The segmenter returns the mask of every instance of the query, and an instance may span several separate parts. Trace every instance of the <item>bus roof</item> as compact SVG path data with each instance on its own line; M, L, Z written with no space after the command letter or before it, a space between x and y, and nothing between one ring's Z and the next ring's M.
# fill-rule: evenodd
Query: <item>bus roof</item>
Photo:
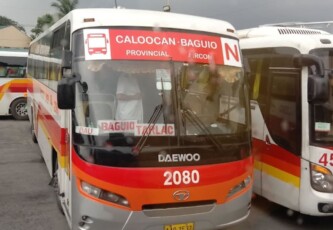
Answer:
M268 47L292 47L296 49L300 50L301 53L308 53L310 49L321 48L332 48L333 40L333 35L325 31L312 29L302 28L289 27L269 26L261 26L258 27L247 29L237 31L240 39L240 45L241 49L267 48Z
M288 22L269 24L265 24L268 25L272 26L291 27L305 28L316 29L326 31L330 33L333 33L333 21L316 21L314 22Z
M248 38L259 37L282 35L305 35L324 34L328 34L330 33L320 30L304 28L285 27L271 26L259 26L261 27L249 28L251 29L238 30L237 32L239 36L240 39Z
M224 34L234 37L236 36L234 27L230 23L221 20L196 16L167 12L130 9L107 8L94 8L90 9L75 9L58 21L42 34L38 37L41 37L45 34L56 29L60 25L69 20L71 21L71 31L73 32L82 28L116 26L131 26L157 28L164 28L183 29L197 31L204 31L213 33Z
M28 49L14 48L0 48L0 56L15 57L28 57Z

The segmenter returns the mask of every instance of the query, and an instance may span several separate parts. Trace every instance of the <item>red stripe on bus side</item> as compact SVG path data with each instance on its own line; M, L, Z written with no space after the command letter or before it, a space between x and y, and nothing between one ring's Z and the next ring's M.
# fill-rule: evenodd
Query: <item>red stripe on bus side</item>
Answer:
M23 93L27 92L27 86L25 84L21 84L21 85L16 84L14 87L14 85L10 85L10 88L9 86L8 91L12 92L13 93Z
M65 128L61 128L57 122L53 117L54 116L50 115L46 108L44 107L40 104L39 110L38 117L39 122L41 122L44 128L44 131L49 138L53 146L56 150L57 152L63 156L68 155L66 146L67 142L67 129Z
M26 93L29 86L30 88L32 84L31 79L13 79L15 80L11 80L4 84L0 86L0 93L4 93L7 91L15 93Z
M268 146L264 143L266 142L256 139L253 139L253 151L254 157L256 160L269 165L286 172L298 177L300 177L300 157L295 155L292 153L276 145L272 144ZM269 148L269 151L266 151L267 148Z

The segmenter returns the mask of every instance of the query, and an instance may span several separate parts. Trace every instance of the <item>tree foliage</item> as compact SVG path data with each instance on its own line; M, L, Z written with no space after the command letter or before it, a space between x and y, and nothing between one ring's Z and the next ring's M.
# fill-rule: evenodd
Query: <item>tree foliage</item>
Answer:
M53 7L57 10L56 17L51 15L52 14L46 14L37 18L37 25L31 30L32 34L31 36L33 40L36 37L40 34L47 28L53 25L56 21L64 16L72 10L76 8L77 5L79 0L56 0L56 2L54 2L50 5Z
M56 0L56 2L54 2L50 5L58 10L57 15L59 19L66 15L68 13L76 7L78 3L78 0Z
M25 30L23 26L22 26L18 23L17 22L10 19L6 17L2 16L0 16L0 26L14 26L18 29L24 32L25 32Z
M45 14L45 15L38 17L37 21L37 25L31 30L32 33L31 38L33 39L37 37L40 34L46 29L52 25L54 24L54 20L51 14Z

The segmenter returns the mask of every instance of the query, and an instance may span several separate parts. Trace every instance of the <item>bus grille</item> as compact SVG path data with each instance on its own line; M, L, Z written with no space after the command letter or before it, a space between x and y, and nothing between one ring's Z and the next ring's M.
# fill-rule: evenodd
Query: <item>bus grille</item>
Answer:
M205 213L211 211L214 207L216 203L216 200L207 200L207 201L185 202L180 203L156 204L143 205L142 207L144 212L146 216L152 217L163 216L169 216L186 215L200 213Z

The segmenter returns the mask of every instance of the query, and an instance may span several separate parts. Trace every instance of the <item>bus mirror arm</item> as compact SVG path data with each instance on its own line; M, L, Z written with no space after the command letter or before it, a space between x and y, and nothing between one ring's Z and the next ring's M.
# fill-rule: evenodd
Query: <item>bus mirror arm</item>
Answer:
M320 77L324 77L324 64L322 60L317 56L309 54L298 54L293 57L293 63L295 67L300 68L304 67L305 66L309 67L310 66L315 66L316 68L316 74L320 76Z
M245 76L249 77L251 72L251 68L247 58L243 58L243 67L244 65L243 69L244 67L244 72Z
M71 69L72 63L72 51L67 50L63 50L62 53L62 62L61 64L62 68L69 69Z

